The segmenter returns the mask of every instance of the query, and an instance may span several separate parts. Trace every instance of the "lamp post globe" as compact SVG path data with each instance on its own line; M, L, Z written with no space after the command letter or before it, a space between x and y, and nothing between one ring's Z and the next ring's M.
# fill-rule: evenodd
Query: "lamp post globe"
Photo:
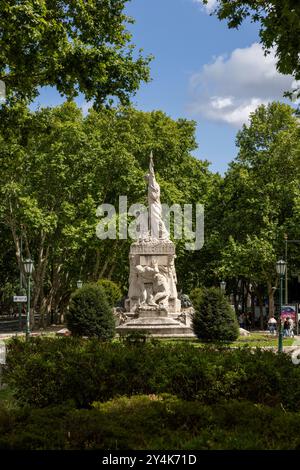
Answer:
M32 259L28 258L30 259L26 259L23 263L24 267L24 272L25 270L26 275L31 275L33 271L33 263Z
M283 348L283 337L281 319L282 305L282 301L283 295L282 297L283 285L283 279L285 274L286 268L286 262L283 260L279 260L276 264L276 271L280 278L280 304L278 322L278 352L282 352Z
M225 281L221 281L220 284L220 288L223 293L225 293L226 287L226 283Z
M27 305L26 324L26 340L28 340L30 335L30 288L31 276L33 271L33 267L34 267L32 259L28 258L23 263L25 274L26 274L28 278L27 287L28 291L27 292Z
M84 283L80 280L78 280L77 283L77 287L78 289L82 288L83 284Z
M276 262L276 270L278 275L280 276L284 276L286 269L286 262L284 260L280 260Z

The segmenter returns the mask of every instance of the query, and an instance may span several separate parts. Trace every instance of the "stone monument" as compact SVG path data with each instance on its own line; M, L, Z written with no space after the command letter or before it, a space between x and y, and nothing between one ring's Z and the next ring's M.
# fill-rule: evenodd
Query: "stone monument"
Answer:
M120 335L136 331L152 334L154 336L163 336L178 337L194 336L190 324L190 319L183 315L181 309L181 303L178 297L176 286L177 282L175 266L175 245L171 240L162 218L162 209L160 199L160 187L155 178L152 153L151 151L150 159L149 172L145 177L148 184L148 210L147 219L142 222L138 240L131 244L129 257L130 267L128 299L126 301L126 321L116 329Z

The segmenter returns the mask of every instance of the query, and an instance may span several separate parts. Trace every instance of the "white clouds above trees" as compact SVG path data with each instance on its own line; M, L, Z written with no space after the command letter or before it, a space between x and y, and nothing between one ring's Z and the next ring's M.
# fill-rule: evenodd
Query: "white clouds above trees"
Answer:
M211 13L215 8L218 2L218 0L208 0L206 4L204 6L202 0L194 0L195 3L198 3L202 5L207 13Z
M265 56L260 44L255 43L247 48L237 48L228 56L221 56L215 57L212 63L205 64L199 72L192 74L190 81L191 101L189 105L189 111L196 115L200 115L210 120L224 122L236 126L240 126L248 120L249 115L258 105L276 100L282 100L284 91L290 90L296 85L293 76L279 74L276 69L276 61L274 51Z

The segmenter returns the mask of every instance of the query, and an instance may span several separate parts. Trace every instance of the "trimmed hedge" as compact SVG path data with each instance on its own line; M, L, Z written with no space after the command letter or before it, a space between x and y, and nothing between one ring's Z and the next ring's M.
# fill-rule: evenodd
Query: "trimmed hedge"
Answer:
M86 284L81 288L76 290L72 296L69 309L66 316L66 321L68 329L76 336L80 336L97 337L105 340L113 338L115 333L115 321L113 316L112 309L107 299L103 288L96 284Z
M278 355L268 351L244 349L231 350L227 349L197 348L191 344L181 343L147 343L139 345L128 345L124 343L102 343L94 339L68 338L42 338L36 337L28 342L15 338L8 345L7 363L4 373L4 379L15 391L15 395L21 404L43 407L72 400L77 407L89 407L93 401L105 401L118 396L128 395L169 393L185 400L197 400L207 404L219 402L228 399L247 400L272 406L282 404L286 409L299 411L300 407L300 367L293 365L290 357L285 354Z
M108 279L99 279L96 284L101 287L102 287L105 293L105 295L110 306L112 307L116 306L117 302L122 298L122 292L118 284Z
M94 403L91 410L77 410L69 406L52 407L40 409L7 410L0 407L0 449L21 450L55 450L128 449L137 450L184 449L214 450L227 449L300 449L300 413L286 412L279 407L273 408L244 401L240 402L234 401L210 406L197 402L185 401L173 396L159 396L151 395L115 399L106 403Z
M190 293L189 296L193 306L197 311L199 304L200 303L204 293L204 288L200 287L196 287L198 288L194 288Z
M196 301L195 313L193 315L193 329L196 336L203 341L233 341L237 339L239 334L239 328L235 312L234 312L224 294L218 288L205 288L202 293L200 292Z

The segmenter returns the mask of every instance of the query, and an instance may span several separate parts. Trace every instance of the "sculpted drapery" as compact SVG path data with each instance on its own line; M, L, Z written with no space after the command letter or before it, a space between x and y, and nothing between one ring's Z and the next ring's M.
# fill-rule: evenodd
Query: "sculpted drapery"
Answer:
M151 151L150 158L149 172L146 176L148 183L148 197L149 219L149 226L150 238L155 239L160 239L165 240L169 239L169 234L166 228L162 218L162 208L160 200L160 187L156 180L154 171L153 160L152 152Z

